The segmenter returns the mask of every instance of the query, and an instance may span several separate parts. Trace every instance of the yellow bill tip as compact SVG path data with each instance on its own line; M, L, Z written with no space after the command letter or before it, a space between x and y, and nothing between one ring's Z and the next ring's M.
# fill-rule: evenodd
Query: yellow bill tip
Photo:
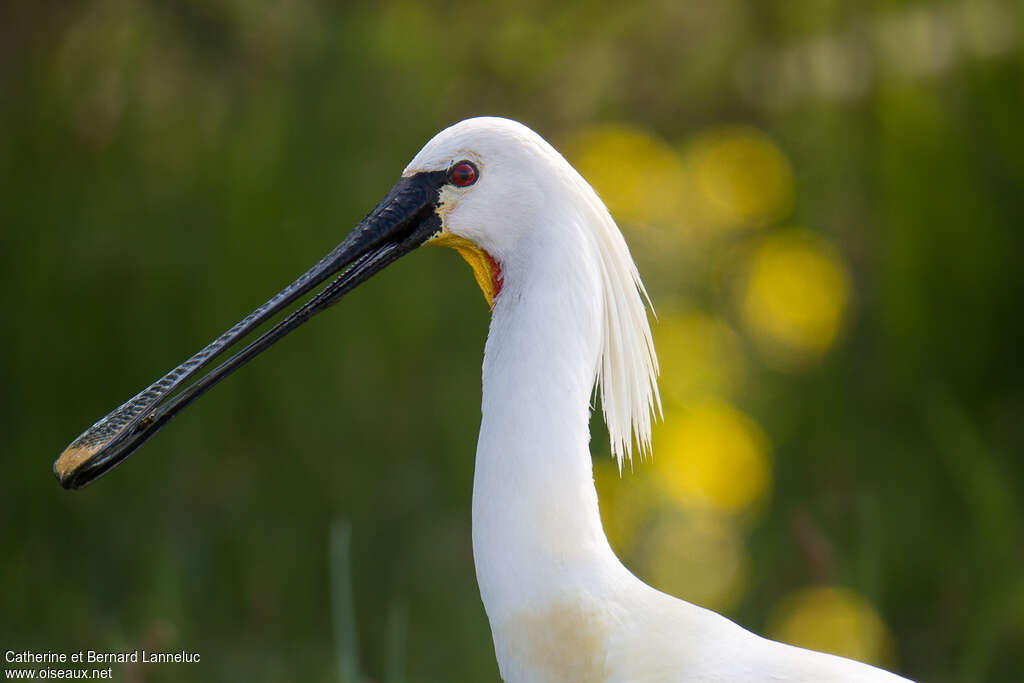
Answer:
M90 448L73 444L64 450L54 464L54 472L61 480L65 480L69 476L75 472L80 466L97 452L98 448L94 447Z

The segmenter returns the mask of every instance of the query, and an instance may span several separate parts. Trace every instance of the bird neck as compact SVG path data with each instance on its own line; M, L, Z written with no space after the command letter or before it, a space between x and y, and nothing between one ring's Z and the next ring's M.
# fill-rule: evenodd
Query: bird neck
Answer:
M589 449L590 404L600 348L601 297L599 272L586 265L590 260L539 239L531 253L513 263L503 263L504 287L494 307L483 363L482 420L477 452L473 497L473 546L479 587L496 639L501 624L526 610L541 613L547 605L568 600L582 590L594 595L613 577L625 571L609 547L600 520Z

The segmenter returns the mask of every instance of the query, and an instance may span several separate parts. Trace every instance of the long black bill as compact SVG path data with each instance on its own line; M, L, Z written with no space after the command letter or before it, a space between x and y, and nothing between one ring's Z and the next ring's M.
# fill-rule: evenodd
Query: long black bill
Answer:
M448 180L446 171L435 171L402 178L375 209L335 248L304 274L193 356L98 421L67 446L54 464L54 471L64 488L80 488L98 478L120 463L183 409L222 379L392 262L421 245L440 230L440 220L436 213L439 190ZM273 327L209 372L190 384L184 384L256 328L339 271L335 279Z

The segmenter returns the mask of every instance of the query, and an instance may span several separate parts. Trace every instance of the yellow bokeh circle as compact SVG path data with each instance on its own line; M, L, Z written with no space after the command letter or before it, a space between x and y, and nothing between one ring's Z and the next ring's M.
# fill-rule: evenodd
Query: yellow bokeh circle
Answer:
M755 422L725 402L715 399L706 399L670 413L656 435L654 464L659 485L671 500L684 504L703 506L725 512L740 512L762 497L771 485L771 471L767 453L767 439Z
M826 586L805 589L789 596L780 603L769 623L769 637L780 641L806 648L838 655L882 666L888 665L892 657L891 635L875 609L865 598L848 589Z
M771 357L785 362L815 359L831 346L837 337L850 296L850 280L845 268L828 244L809 232L790 230L766 237L754 250L746 274L745 285L740 292L739 309L747 326Z
M574 136L567 145L567 156L584 178L593 186L616 220L629 224L661 226L678 223L685 214L682 194L687 180L681 159L672 147L659 138L637 127L620 124L597 126L585 129Z
M648 536L640 559L643 578L658 589L709 609L724 611L731 609L743 595L748 585L749 563L742 536L733 520L709 510L692 509L664 515L659 518Z
M708 218L718 223L723 228L765 225L786 215L792 206L794 191L794 179L790 164L781 151L766 134L750 126L723 126L710 129L699 135L690 146L687 156L687 165L691 170L701 207Z
M659 384L663 398L677 404L704 396L730 396L739 388L746 372L746 362L738 337L727 324L705 313L691 311L684 313L661 313L654 327L655 346L658 352L660 372Z

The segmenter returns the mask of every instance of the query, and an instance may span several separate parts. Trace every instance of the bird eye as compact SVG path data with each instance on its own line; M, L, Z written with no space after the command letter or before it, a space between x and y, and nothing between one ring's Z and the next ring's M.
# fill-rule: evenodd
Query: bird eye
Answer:
M455 185L461 187L465 187L474 184L477 180L479 175L476 166L472 162L463 160L457 163L451 168L450 173L451 182Z

